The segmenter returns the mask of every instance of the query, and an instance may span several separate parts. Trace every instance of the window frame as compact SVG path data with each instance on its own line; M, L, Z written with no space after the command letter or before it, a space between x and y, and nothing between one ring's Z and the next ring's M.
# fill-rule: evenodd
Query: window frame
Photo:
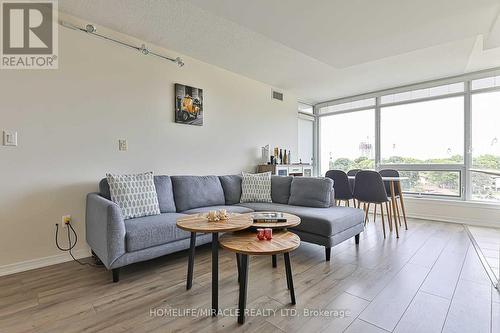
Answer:
M321 118L339 114L370 110L374 109L375 115L375 169L379 170L388 168L403 171L448 171L459 172L460 188L460 196L455 196L431 194L417 194L409 192L404 192L409 196L423 198L437 198L460 201L484 202L472 198L472 172L477 172L472 165L472 95L496 91L500 91L500 86L489 87L471 90L472 81L500 75L500 67L487 70L409 85L327 101L314 105L314 110L316 137L314 162L316 174L320 174L321 157L320 144L321 136L319 123ZM381 164L381 108L383 107L437 100L460 96L464 97L464 133L463 137L464 143L464 162L459 164ZM464 91L434 96L389 103L381 103L381 97L387 95L434 87L464 82ZM375 97L375 106L349 109L336 112L320 112L321 108Z
M312 158L311 164L313 176L318 175L317 171L317 167L319 159L317 154L318 138L318 125L319 119L317 118L315 113L316 111L315 105L309 103L303 102L299 100L297 104L297 121L300 119L310 121L313 123L313 127ZM305 105L311 106L313 111L312 113L302 111L299 106L300 104ZM297 157L298 155L298 140L297 142ZM298 133L298 127L297 129L297 135ZM299 138L296 139L299 140Z

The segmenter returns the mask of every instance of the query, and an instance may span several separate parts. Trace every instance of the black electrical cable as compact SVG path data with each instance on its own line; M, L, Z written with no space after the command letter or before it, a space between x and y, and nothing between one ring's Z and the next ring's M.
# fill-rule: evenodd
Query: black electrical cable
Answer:
M76 232L71 224L72 223L67 223L68 248L64 248L59 245L58 238L58 230L59 226L60 225L56 224L55 237L55 242L58 249L62 251L67 252L69 253L73 260L81 265L87 265L91 267L101 267L100 265L96 265L94 264L81 262L80 260L76 259L72 252L72 249L76 246L78 239L77 233ZM72 242L71 237L71 231L74 235L74 239L75 237L74 243Z

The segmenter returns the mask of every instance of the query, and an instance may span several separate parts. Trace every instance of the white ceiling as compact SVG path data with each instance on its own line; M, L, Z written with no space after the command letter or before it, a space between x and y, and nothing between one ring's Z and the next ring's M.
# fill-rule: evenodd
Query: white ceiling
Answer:
M500 66L500 0L309 0L129 0L59 0L59 7L61 11L187 55L294 93L302 100L316 102L493 67Z

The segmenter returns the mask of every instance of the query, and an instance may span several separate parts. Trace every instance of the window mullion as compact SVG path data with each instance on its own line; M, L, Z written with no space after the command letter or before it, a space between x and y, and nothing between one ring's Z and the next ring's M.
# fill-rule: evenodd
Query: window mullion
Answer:
M472 167L472 116L471 89L471 81L469 80L465 82L465 92L466 92L464 100L464 164L465 168L463 178L462 176L464 190L463 200L471 200L472 196L472 185L470 168Z

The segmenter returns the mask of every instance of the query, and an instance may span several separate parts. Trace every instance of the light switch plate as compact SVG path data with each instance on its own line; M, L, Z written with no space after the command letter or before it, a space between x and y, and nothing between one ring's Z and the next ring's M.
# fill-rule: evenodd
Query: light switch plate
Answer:
M120 139L119 142L119 150L122 151L127 151L128 149L128 147L127 140L124 139Z
M17 132L15 131L10 131L4 130L3 135L3 142L4 146L17 146Z

